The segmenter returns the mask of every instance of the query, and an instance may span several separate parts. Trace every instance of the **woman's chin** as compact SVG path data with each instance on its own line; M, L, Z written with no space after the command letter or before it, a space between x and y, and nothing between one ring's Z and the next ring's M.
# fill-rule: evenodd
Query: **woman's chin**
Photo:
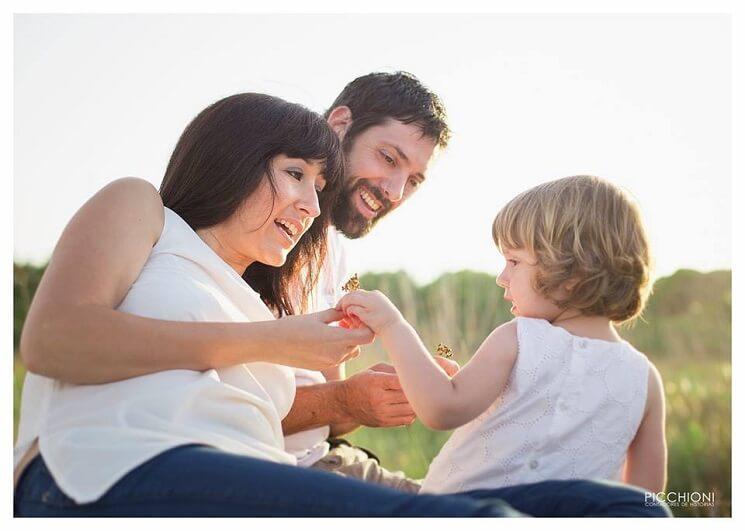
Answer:
M275 267L279 267L283 266L286 262L287 258L287 253L283 252L275 255L268 256L261 262L269 266Z

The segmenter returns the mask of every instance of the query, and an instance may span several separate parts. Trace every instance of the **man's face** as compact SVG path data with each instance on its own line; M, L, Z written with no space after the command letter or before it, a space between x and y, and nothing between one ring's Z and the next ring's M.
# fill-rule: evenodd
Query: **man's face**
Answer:
M382 124L368 128L356 136L345 150L347 173L341 197L333 212L333 222L337 229L349 238L355 239L367 234L379 219L398 207L416 191L426 178L426 172L435 152L435 140L422 136L421 129L415 124L405 124L393 119L389 119Z

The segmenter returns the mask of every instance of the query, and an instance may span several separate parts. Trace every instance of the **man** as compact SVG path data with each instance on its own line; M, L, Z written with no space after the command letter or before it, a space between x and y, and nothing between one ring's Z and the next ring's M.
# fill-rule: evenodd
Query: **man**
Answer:
M341 287L350 276L340 235L353 239L366 235L380 219L404 203L426 180L428 169L436 153L447 146L450 135L444 107L439 98L410 73L373 73L356 79L348 84L324 116L343 142L347 173L341 198L333 213L326 263L312 305L316 311L334 306L342 296ZM337 437L362 426L389 427L411 424L416 417L390 364L378 364L345 379L343 366L322 372L297 369L296 374L298 389L293 407L283 422L286 448L297 456L300 466L311 466L408 491L418 491L419 484L399 472L393 473L382 468L372 455L345 442L327 442L328 436ZM438 363L451 373L457 370L457 364L440 357Z

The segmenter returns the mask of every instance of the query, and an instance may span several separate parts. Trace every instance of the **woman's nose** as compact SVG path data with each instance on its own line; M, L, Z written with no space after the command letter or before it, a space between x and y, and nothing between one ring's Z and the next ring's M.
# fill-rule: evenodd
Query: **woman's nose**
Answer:
M320 206L318 197L318 193L314 186L304 190L301 198L298 203L298 208L304 212L308 216L314 218L318 217L320 214Z

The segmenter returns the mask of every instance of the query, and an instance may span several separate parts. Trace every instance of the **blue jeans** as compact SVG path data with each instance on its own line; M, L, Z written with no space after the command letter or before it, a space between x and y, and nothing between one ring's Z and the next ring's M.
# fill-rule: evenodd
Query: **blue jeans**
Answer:
M77 504L60 490L40 457L33 460L22 475L15 491L14 516L340 516L348 517L363 516L520 516L533 510L542 515L569 516L627 515L632 516L668 516L667 509L659 507L645 507L643 493L633 489L584 481L558 481L457 495L414 495L317 470L289 466L227 453L203 445L186 445L166 451L131 471L94 503Z

